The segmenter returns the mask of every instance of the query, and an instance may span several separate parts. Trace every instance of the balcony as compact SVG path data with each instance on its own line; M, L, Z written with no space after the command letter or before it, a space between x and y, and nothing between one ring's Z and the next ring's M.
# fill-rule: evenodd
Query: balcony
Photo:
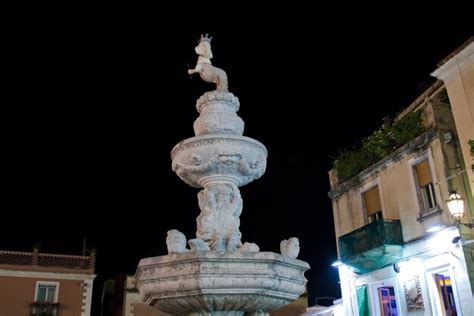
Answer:
M30 304L30 315L33 316L57 316L58 314L59 307L59 303L41 302L34 302Z
M362 274L379 269L388 265L395 263L402 258L403 252L403 239L401 227L399 220L379 220L362 227L352 232L338 238L340 259L344 263L352 267L356 273Z

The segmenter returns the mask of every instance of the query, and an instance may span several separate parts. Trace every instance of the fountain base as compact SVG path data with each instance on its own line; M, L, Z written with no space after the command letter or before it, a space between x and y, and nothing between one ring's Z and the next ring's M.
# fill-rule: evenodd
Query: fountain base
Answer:
M306 262L270 252L225 252L197 251L141 259L136 274L136 283L143 301L148 304L166 313L181 315L194 314L209 315L266 315L266 312L277 309L297 299L304 292L307 281L303 273L310 268Z

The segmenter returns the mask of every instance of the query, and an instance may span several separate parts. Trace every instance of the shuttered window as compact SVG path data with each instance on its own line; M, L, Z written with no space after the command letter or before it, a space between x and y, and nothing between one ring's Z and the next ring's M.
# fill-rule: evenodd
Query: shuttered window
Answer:
M414 166L419 187L419 191L421 199L420 204L421 202L422 211L431 209L437 206L430 166L427 158L420 163Z
M424 161L420 163L415 166L419 184L420 188L421 187L425 186L432 182L432 180L430 168L428 161L429 160L424 160Z
M367 191L363 194L367 216L369 216L378 212L382 210L379 192L378 186L375 186L375 187Z

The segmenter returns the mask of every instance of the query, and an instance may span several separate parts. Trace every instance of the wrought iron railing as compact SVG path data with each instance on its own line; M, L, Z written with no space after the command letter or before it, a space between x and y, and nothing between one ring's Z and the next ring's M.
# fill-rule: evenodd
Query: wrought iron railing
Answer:
M378 220L349 233L338 238L339 246L340 259L343 260L376 248L386 245L403 245L403 238L400 221L398 220Z
M59 303L41 302L32 302L30 305L30 315L33 316L57 316L60 304Z

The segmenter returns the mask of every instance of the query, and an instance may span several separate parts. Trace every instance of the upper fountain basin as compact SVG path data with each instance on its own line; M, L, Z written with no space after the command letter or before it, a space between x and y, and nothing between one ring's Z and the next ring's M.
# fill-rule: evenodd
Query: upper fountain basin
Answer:
M177 144L173 149L171 153L172 163L172 168L183 181L193 187L202 188L207 182L216 181L224 181L231 182L238 186L242 186L262 176L266 168L267 151L264 145L257 141L248 137L224 134L211 134L198 136L186 139Z

